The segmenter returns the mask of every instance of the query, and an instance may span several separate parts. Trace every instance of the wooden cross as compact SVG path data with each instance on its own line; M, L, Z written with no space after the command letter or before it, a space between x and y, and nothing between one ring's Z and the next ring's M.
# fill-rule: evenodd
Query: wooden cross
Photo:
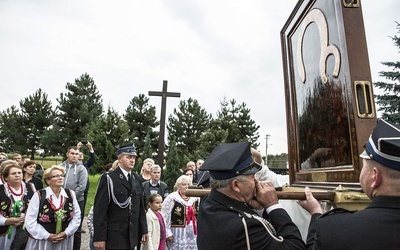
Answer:
M160 128L160 132L158 144L158 166L159 164L161 168L164 166L164 150L165 144L164 140L165 134L166 104L167 97L180 97L180 93L176 92L167 92L167 88L168 82L169 81L165 80L163 82L163 87L162 92L156 91L150 91L148 92L149 96L161 96L162 98L161 109Z

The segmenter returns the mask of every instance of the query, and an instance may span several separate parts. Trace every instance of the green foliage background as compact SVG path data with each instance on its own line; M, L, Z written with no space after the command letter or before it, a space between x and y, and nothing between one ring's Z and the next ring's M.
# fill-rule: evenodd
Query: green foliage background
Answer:
M32 159L42 160L52 156L60 157L60 162L66 157L65 153L68 147L76 145L79 141L86 139L92 143L96 156L95 164L90 169L90 174L102 173L105 165L116 160L116 148L133 142L137 148L138 157L135 169L139 174L143 159L152 158L157 161L159 132L159 122L156 115L157 110L148 103L149 98L142 94L132 97L124 113L120 114L109 106L104 112L102 96L99 92L94 80L88 73L84 73L72 82L66 82L65 92L60 94L55 106L48 99L47 94L40 89L20 102L20 107L12 106L0 113L0 150L9 153L17 152ZM251 119L250 110L245 103L238 104L234 99L228 101L225 97L221 103L221 110L217 112L216 117L206 111L196 99L190 98L180 101L179 105L168 118L165 162L156 164L172 166L178 170L185 168L187 161L195 161L200 158L205 159L217 144L227 142L249 141L256 149L257 143L259 126ZM172 184L180 173L167 168L164 172ZM89 152L87 147L81 147L82 152L87 156ZM176 143L172 151L172 139ZM41 153L38 159L37 153Z

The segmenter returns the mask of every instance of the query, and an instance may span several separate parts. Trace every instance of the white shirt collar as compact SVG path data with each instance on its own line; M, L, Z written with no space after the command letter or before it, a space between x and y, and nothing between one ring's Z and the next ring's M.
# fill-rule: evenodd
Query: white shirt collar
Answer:
M46 188L46 199L47 199L52 195L54 195L55 197L55 195L50 187L46 187L45 190ZM64 188L61 188L61 190L60 195L65 197L66 198L69 196L66 193Z
M119 166L119 167L123 173L127 180L128 180L128 173L131 173L129 172L128 172Z
M154 184L151 178L149 181L149 182L152 186L156 186L160 184L160 180L155 183Z

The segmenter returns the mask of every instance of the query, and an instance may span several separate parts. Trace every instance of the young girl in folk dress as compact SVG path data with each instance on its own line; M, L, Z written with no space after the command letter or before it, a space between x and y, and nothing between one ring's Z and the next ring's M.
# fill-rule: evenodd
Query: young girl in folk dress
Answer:
M158 194L153 194L148 197L148 210L146 214L148 229L149 240L144 244L142 244L141 249L144 250L166 250L166 229L164 220L163 216L160 211L162 207L162 196Z

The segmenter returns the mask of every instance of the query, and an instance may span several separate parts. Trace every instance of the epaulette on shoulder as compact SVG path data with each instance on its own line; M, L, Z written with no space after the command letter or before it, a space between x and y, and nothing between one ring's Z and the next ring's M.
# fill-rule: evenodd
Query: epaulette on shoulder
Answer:
M352 211L341 208L335 208L337 209L333 209L321 215L320 217L324 217L329 215L341 213L353 213L357 211Z

